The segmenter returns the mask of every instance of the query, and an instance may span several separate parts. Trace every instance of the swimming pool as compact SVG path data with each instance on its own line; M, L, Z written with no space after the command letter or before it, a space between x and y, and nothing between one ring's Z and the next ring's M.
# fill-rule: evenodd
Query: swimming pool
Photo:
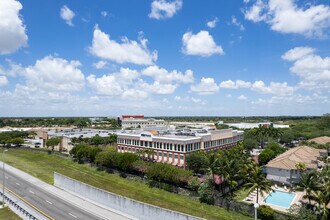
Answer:
M281 191L275 190L269 194L264 200L265 203L278 206L285 208L289 208L292 202L296 195L297 194Z

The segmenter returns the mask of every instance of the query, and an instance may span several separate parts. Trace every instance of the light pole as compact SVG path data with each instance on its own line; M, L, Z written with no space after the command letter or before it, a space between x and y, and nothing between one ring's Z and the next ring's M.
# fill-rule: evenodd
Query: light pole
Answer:
M3 208L5 205L5 201L4 203L5 197L5 193L4 195L5 187L5 152L9 151L5 149L3 149L2 157L3 161L2 159L3 165L3 188L2 192L3 190L2 195L3 197L2 202Z
M257 220L257 209L259 208L259 204L257 203L254 204L255 212L255 220Z

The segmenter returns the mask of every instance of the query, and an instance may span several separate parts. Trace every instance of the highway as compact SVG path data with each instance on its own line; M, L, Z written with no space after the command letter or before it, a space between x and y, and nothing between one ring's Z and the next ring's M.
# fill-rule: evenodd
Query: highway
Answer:
M102 219L92 214L73 205L66 201L61 199L33 184L12 173L11 173L6 170L6 180L5 184L7 188L11 190L48 215L57 220L71 220L69 219L78 220L97 220ZM0 168L0 181L2 184L2 177L3 179L2 170L2 165Z

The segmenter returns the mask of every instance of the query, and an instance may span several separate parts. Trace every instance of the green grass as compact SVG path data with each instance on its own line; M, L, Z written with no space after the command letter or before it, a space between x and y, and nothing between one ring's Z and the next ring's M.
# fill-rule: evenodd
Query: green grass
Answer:
M246 189L242 187L235 192L235 197L233 198L237 201L242 201L244 199L248 196L248 189Z
M6 154L6 162L11 165L28 173L48 183L53 184L53 172L55 171L75 179L111 192L140 201L161 207L173 210L208 219L253 219L246 216L235 212L227 211L222 208L199 203L198 201L186 196L171 193L155 188L150 188L145 184L140 182L122 178L115 174L110 174L103 171L97 171L96 169L89 166L75 163L69 159L64 159L53 155L49 155L45 153L21 149L10 149Z
M0 220L19 220L22 219L18 216L7 207L3 208L0 208Z

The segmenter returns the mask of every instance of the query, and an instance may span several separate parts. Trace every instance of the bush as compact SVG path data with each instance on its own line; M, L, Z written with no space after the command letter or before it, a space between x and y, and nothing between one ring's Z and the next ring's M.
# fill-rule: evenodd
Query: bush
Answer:
M262 220L273 220L275 217L275 211L273 209L268 206L262 205L258 210L258 217Z
M202 173L205 168L207 163L207 159L205 154L203 152L199 151L195 152L194 152L187 155L186 158L187 168L195 173Z
M164 182L181 185L187 185L192 175L191 171L183 170L178 168L171 165L160 163L153 163L155 164L151 164L147 170L146 174L149 179L160 182Z
M212 183L209 182L211 181L206 181L200 185L198 189L199 199L201 203L205 203L207 204L214 205L214 189Z

